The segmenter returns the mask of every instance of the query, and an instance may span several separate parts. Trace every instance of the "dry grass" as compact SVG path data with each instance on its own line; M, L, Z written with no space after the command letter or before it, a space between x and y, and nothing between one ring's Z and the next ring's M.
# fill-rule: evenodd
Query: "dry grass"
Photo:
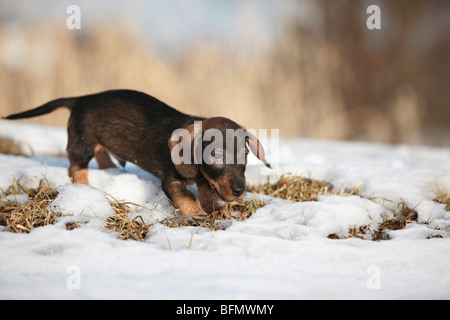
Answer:
M324 182L296 176L292 176L282 176L275 184L268 183L258 187L251 187L250 191L257 193L274 197L278 197L283 199L297 201L301 202L306 201L317 201L318 195L329 195L332 188L331 185Z
M344 76L355 61L346 62L348 54L340 54L340 46L317 34L302 31L294 26L285 26L285 33L267 54L254 56L252 46L241 46L231 53L215 42L199 42L181 55L170 59L159 55L139 38L123 29L99 25L80 34L61 28L59 24L26 25L10 34L6 24L0 37L0 51L16 43L22 43L27 49L27 58L18 61L18 66L9 65L6 61L0 61L0 103L0 114L4 115L31 108L58 97L82 95L114 88L128 88L147 92L186 113L208 116L221 115L231 118L247 127L260 128L281 128L281 136L302 136L333 139L360 139L372 141L394 142L400 139L395 136L398 127L412 137L420 136L422 128L416 123L426 108L418 91L393 93L381 101L358 101L358 105L349 107L350 100L341 87L354 88L353 77ZM69 113L62 109L44 117L35 118L30 121L65 127ZM369 86L380 85L378 80L362 73ZM404 81L400 81L385 89L397 90ZM404 124L405 113L411 120ZM394 108L399 102L407 101L398 108ZM363 63L372 62L370 57ZM393 109L397 112L386 112Z
M225 208L222 212L217 218L223 219L247 220L254 212L265 205L262 199L258 200L257 201L256 196L250 201L236 201L226 204Z
M432 200L438 202L442 204L446 204L446 211L450 211L450 195L442 191L440 193L439 191L438 197Z
M225 222L228 220L247 220L255 211L264 206L264 202L261 200L257 200L255 198L251 201L236 201L227 203L221 212L215 212L212 216L204 217L178 216L170 217L166 218L158 223L171 227L180 227L187 226L204 227L216 231L225 229L229 225Z
M226 205L224 210L219 214L215 213L211 216L202 217L200 216L180 216L175 214L180 210L175 209L174 216L168 217L154 223L145 223L140 215L131 220L128 216L128 213L136 211L129 206L129 204L136 205L131 203L125 203L115 200L110 200L110 203L115 212L115 216L104 220L108 222L105 228L119 233L119 238L124 240L131 239L140 241L144 241L148 235L150 227L157 223L173 228L186 227L199 227L208 228L214 231L225 229L228 225L223 220L245 220L249 218L253 212L264 205L264 203L255 199L248 202L242 201L230 203Z
M39 181L39 186L34 189L27 188L23 184L14 179L12 186L5 191L1 190L4 196L24 194L28 195L28 199L25 203L20 202L8 201L1 199L0 204L0 225L7 227L11 232L22 233L29 233L33 228L44 226L55 223L57 218L63 215L59 212L56 213L46 209L51 204L58 194L56 190L50 186L47 180L44 178ZM131 239L144 242L149 233L149 229L155 223L145 223L140 215L130 220L128 214L136 212L130 205L136 205L134 204L113 199L108 201L116 214L104 220L108 223L103 228L119 233L118 239L126 240ZM212 217L197 217L175 216L161 220L159 223L171 227L193 226L204 227L213 230L217 230L226 228L225 224L218 222ZM260 207L264 205L262 201L255 200L248 202L235 202L228 204L222 215L221 219L228 219L245 220L255 211ZM66 230L73 230L82 226L79 222L66 222Z
M28 201L21 203L9 201L0 201L0 225L8 227L11 232L18 233L28 233L33 229L55 223L56 218L62 216L62 214L58 212L56 213L46 209L48 205L50 205L57 196L57 191L49 186L48 181L44 178L39 181L39 186L34 189L27 188L14 179L13 186L2 193L6 196L8 195L27 194L28 196Z
M296 176L288 175L281 177L275 184L268 183L264 185L256 187L251 187L250 191L261 194L299 202L308 201L317 201L318 195L360 195L361 191L360 184L351 189L343 189L338 192L335 192L332 185L324 181L319 181L307 178ZM387 231L392 230L400 230L405 228L407 224L413 223L417 223L418 217L417 211L408 207L402 199L392 217L385 217L383 221L376 230L372 230L366 225L356 227L348 229L348 235L329 234L328 239L340 239L357 238L376 241L391 239ZM450 195L441 192L438 197L434 201L447 204L447 210L450 211ZM443 230L450 229L450 226ZM437 237L443 237L438 235Z
M22 155L22 153L20 147L16 144L11 141L6 139L0 138L0 153L6 154L21 155Z
M414 209L410 209L403 200L399 204L397 210L394 212L393 217L384 217L383 221L376 230L372 230L366 225L361 226L352 228L349 229L348 236L334 234L330 234L327 238L334 239L341 239L356 238L377 241L386 240L390 240L390 237L387 231L392 230L400 230L405 228L407 224L413 223L417 223L418 215L417 211Z
M296 176L282 176L280 180L273 184L268 183L262 186L248 188L256 194L252 201L229 202L220 214L216 213L212 216L204 217L174 216L152 223L145 223L140 215L130 220L129 213L137 212L130 205L137 206L132 203L118 201L114 199L108 200L116 215L105 219L107 223L104 228L119 233L118 238L125 240L132 239L138 241L144 241L149 236L150 228L156 223L175 228L189 226L208 228L214 231L226 229L229 225L228 220L246 220L257 210L265 205L262 199L257 201L257 193L261 195L268 195L296 201L317 201L318 195L328 195L332 194L339 195L357 194L361 191L358 186L350 190L342 190L335 194L331 185L325 182ZM7 227L11 232L20 233L27 233L35 228L55 223L57 218L63 215L59 212L55 213L46 209L58 195L57 191L49 185L48 180L44 178L40 180L37 188L28 188L14 179L12 186L5 191L1 190L4 196L23 194L28 195L28 201L21 203L0 199L0 225ZM397 209L391 217L386 217L376 230L372 230L366 225L349 229L348 235L329 234L328 238L335 239L357 238L377 241L390 239L388 230L401 230L411 223L418 223L418 214L415 208L410 209L403 200L398 205ZM446 210L450 211L450 195L441 192L434 201L447 204ZM79 222L66 222L66 229L71 230L82 227ZM443 237L439 235L434 237Z
M36 228L55 223L57 218L63 216L60 212L54 212L46 208L51 204L58 194L56 190L50 186L47 180L44 178L39 181L38 187L34 189L27 188L21 183L14 179L12 186L5 191L2 190L3 196L25 194L29 197L25 203L0 200L0 225L7 227L11 232L18 233L27 233ZM110 201L111 206L115 212L115 217L106 218L107 224L104 228L119 232L119 238L126 240L127 239L144 240L150 226L144 223L137 218L132 220L128 218L127 214L134 211L125 203L117 201ZM73 230L81 227L80 222L66 222L66 230Z
M0 86L0 116L34 107L58 97L82 95L109 89L128 88L146 92L187 113L208 116L223 115L252 128L283 128L281 134L285 136L308 135L323 138L346 138L349 134L350 124L341 100L334 98L332 84L327 80L330 70L322 61L329 61L324 57L305 50L307 46L300 52L291 47L293 38L282 39L283 45L275 47L273 53L261 58L239 54L231 56L222 50L221 46L211 43L200 43L177 58L169 59L160 56L143 44L142 40L118 28L100 27L83 32L82 39L61 27L37 26L23 27L15 37L26 44L30 58L21 62L21 68L12 68L0 61L0 82L5 85ZM62 109L46 116L26 120L50 125L65 126L68 118L68 112ZM8 46L12 40L0 34L0 49ZM311 45L322 52L326 49L324 45L312 41ZM37 55L49 59L48 63L37 63ZM50 43L44 48L40 43ZM314 71L304 67L309 65Z
M320 181L298 176L287 175L281 177L275 184L268 183L264 185L250 188L249 191L265 195L282 198L283 199L301 202L306 201L317 201L318 195L328 195L332 194L337 195L356 195L360 193L359 184L350 190L343 189L338 192L334 192L332 185L324 181Z
M107 223L104 228L113 231L118 232L119 234L118 238L125 240L132 239L138 241L145 241L148 234L150 227L154 224L146 224L143 220L141 216L138 216L133 219L128 218L128 213L134 212L136 211L127 204L131 203L126 203L115 200L108 200L111 206L115 212L115 216L104 219Z
M223 225L217 223L215 219L209 216L204 217L200 216L172 216L159 221L159 223L172 228L176 228L188 226L195 227L201 227L208 228L214 231L224 229Z
M433 200L440 203L446 205L446 211L449 211L450 213L450 195L442 191L440 191L437 198L436 198ZM449 225L444 228L444 231L450 231L450 225Z

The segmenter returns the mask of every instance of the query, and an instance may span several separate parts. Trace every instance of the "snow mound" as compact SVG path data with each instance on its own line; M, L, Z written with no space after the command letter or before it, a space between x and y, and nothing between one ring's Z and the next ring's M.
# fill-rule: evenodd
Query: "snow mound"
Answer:
M96 188L90 186L75 184L67 184L62 186L57 187L58 194L56 198L49 207L50 210L54 212L60 212L66 215L70 214L76 216L81 215L102 218L106 218L114 215L114 211L106 198L107 193Z

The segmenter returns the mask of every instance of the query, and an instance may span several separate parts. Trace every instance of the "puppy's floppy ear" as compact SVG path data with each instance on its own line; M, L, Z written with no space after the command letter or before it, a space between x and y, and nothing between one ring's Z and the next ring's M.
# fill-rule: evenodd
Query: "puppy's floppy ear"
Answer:
M201 132L196 132L194 124L192 124L183 129L178 129L174 131L168 141L172 162L173 162L178 173L185 178L190 179L196 179L198 172L198 161L195 161L196 157L196 151L198 151L200 145L199 140L201 140Z
M243 128L245 132L246 138L246 140L251 151L257 158L263 162L265 166L272 169L271 165L265 160L265 153L263 148L261 144L255 135L254 135L250 132L244 128Z

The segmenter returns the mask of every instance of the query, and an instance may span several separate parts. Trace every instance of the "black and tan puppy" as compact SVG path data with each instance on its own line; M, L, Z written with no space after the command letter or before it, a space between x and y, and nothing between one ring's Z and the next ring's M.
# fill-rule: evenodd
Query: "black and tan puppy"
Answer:
M68 140L67 151L70 162L69 175L74 183L88 184L88 162L95 157L101 169L115 167L109 156L109 152L123 164L128 161L133 163L161 179L161 186L165 193L180 210L183 215L204 215L222 210L219 200L230 201L241 198L245 193L245 169L248 150L246 145L266 166L270 167L264 157L264 150L254 135L246 133L244 143L238 143L239 136L232 136L233 143L227 142L228 131L244 130L241 126L229 119L221 117L209 118L196 117L181 113L155 98L144 93L130 90L114 90L95 94L54 100L34 109L6 117L5 119L17 119L33 117L49 113L60 107L68 107L71 111L68 127ZM188 132L192 151L188 161L181 162L173 157L182 156L183 150L179 153L174 150L183 140L180 135L173 134L183 128ZM210 152L202 153L210 145L200 137L211 128L222 135L223 139L216 141L216 148ZM185 186L189 183L196 183L199 191L199 201ZM199 161L197 154L213 157L213 161Z

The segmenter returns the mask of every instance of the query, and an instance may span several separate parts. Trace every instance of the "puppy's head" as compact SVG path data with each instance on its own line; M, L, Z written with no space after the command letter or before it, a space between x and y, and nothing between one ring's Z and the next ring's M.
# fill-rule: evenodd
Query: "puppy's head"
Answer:
M229 202L243 197L245 193L245 171L249 150L257 156L270 169L270 165L265 159L264 149L256 137L241 126L227 118L215 117L198 122L180 130L176 130L169 140L169 144L172 160L178 173L187 179L196 179L201 175L207 180L210 186L222 200Z

